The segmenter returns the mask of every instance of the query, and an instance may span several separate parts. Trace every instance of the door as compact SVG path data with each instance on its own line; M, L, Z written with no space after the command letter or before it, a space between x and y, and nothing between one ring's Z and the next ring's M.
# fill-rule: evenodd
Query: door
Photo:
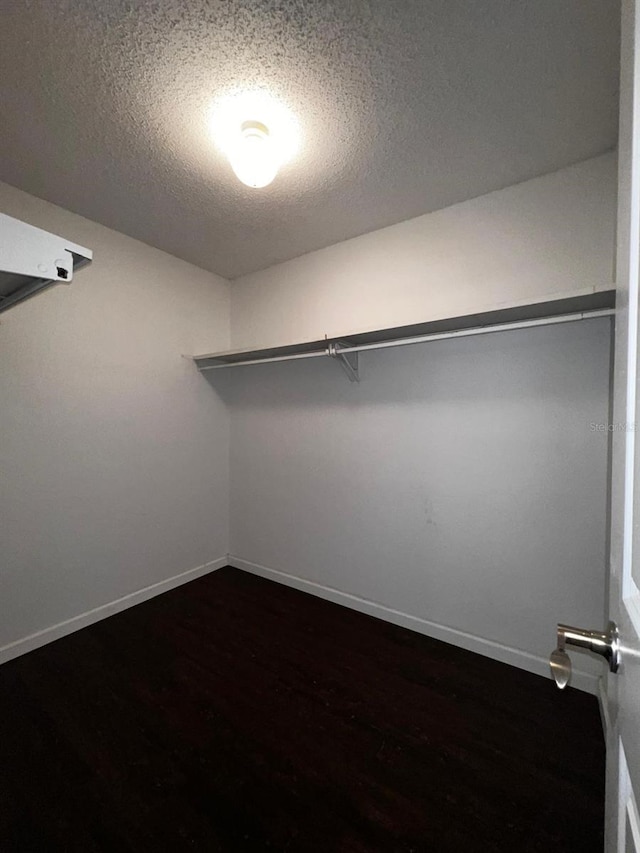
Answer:
M638 333L639 328L640 188L640 0L622 0L622 24L617 249L616 273L617 297L613 407L611 507L611 543L609 577L609 618L618 625L620 640L621 663L617 674L607 673L603 702L607 726L606 853L640 853L640 821L638 811L640 800L640 442L636 428L640 429L640 395L638 387L640 376Z

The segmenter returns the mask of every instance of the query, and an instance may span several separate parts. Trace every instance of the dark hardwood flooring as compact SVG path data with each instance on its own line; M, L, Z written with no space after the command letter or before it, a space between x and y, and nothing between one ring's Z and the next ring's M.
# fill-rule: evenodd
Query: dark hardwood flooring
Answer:
M596 699L572 689L560 694L551 682L228 567L0 667L0 852L79 851L338 851L524 852L602 851L604 748Z

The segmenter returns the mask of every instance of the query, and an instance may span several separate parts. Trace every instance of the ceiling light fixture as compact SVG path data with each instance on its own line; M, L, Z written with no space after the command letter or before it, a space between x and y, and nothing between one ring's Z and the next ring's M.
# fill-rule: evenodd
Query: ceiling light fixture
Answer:
M299 142L298 126L290 111L279 101L263 90L239 92L225 95L215 103L211 115L211 131L219 149L226 155L235 174L242 183L253 188L265 187L273 181L281 167L295 156Z
M244 121L241 126L236 144L228 153L229 159L234 172L240 181L251 188L261 188L270 184L275 177L280 166L280 162L276 148L266 125L257 121Z

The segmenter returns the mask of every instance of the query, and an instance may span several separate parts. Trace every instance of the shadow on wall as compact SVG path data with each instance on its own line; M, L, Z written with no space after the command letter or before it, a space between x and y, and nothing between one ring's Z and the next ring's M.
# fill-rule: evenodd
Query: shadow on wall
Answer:
M571 395L581 399L608 380L609 358L599 358L595 377L585 375L582 349L589 348L594 335L610 337L611 321L605 317L563 326L541 327L360 353L360 383L350 383L336 362L328 357L269 364L217 369L204 372L203 376L228 404L266 405L270 406L294 404L299 406L396 403L410 406L419 402L444 403L485 403L489 398L497 402L538 397L542 400L559 398L571 409ZM567 397L567 380L573 392Z

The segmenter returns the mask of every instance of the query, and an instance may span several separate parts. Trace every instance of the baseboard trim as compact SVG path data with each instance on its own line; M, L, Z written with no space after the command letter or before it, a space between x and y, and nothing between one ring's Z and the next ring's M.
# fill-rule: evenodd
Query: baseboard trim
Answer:
M387 607L381 604L296 576L245 560L231 553L227 558L230 566L297 589L400 626L513 666L550 679L548 659L539 657L519 649L511 647ZM571 686L594 695L598 695L598 676L573 669Z
M216 570L228 565L228 554L220 558L184 572L129 594L8 644L0 648L0 664L4 663L99 621Z

